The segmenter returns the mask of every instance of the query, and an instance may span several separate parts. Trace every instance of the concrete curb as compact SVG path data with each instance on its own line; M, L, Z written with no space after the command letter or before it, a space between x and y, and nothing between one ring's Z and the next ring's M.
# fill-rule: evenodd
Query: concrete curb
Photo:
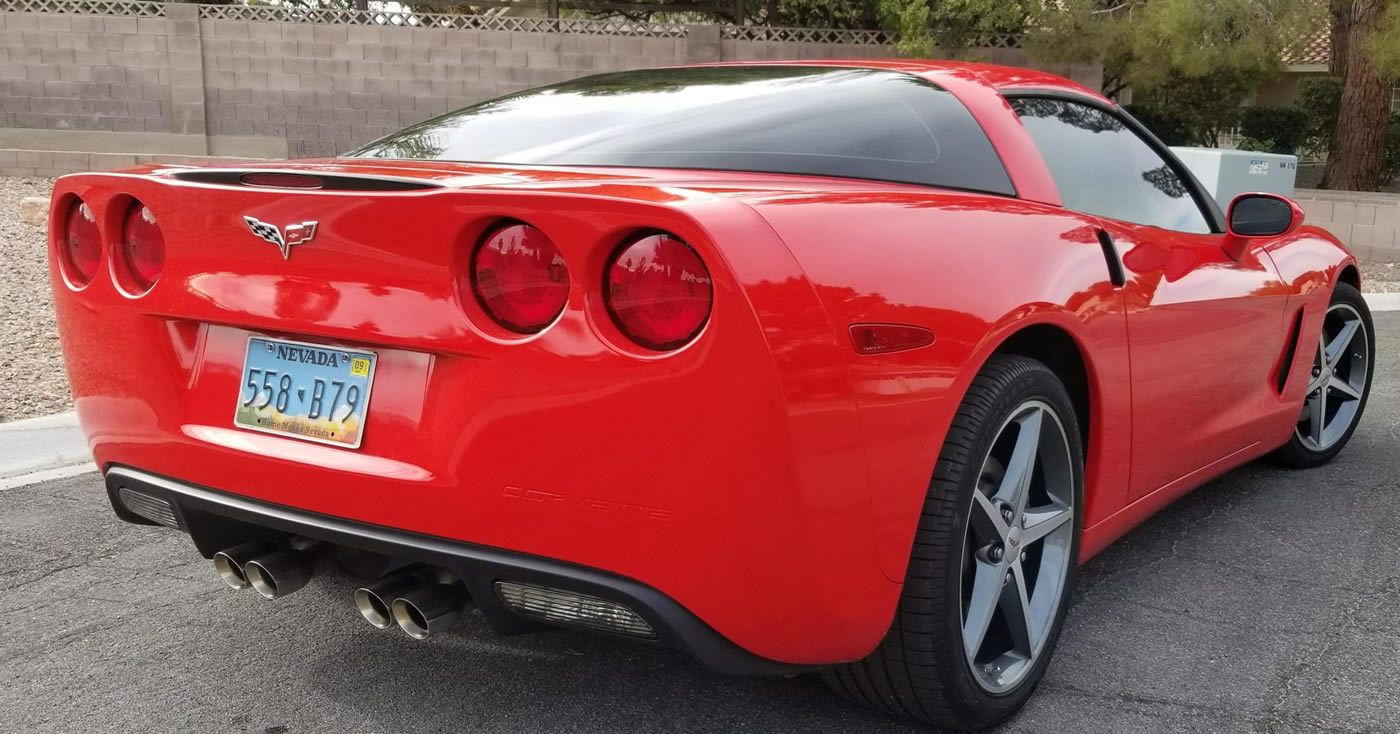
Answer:
M0 423L0 480L44 470L90 462L91 456L85 439L78 425L76 413L70 412L4 423Z
M1400 310L1400 293L1365 293L1364 297L1368 305L1373 312L1387 312Z

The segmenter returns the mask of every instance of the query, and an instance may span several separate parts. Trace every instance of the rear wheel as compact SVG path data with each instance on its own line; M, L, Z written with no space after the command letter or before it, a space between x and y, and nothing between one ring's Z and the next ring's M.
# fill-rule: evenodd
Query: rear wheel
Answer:
M1350 284L1338 283L1327 310L1308 380L1307 393L1295 430L1289 441L1274 454L1275 458L1288 465L1303 468L1316 466L1329 462L1341 451L1357 427L1368 397L1374 365L1374 328L1369 310L1362 295Z
M1062 383L1046 365L1025 357L998 354L979 373L962 402L938 460L922 514L900 604L889 632L876 650L859 662L836 666L824 672L825 681L840 694L873 707L950 729L981 729L1002 721L1019 710L1041 679L1056 645L1076 573L1082 517L1082 443L1072 403Z

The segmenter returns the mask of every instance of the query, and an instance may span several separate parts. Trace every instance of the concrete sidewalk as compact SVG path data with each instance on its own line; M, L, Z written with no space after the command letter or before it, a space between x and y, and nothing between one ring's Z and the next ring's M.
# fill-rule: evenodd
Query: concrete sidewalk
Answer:
M75 412L70 412L4 423L0 423L0 480L45 470L76 465L90 461L90 452L79 427Z

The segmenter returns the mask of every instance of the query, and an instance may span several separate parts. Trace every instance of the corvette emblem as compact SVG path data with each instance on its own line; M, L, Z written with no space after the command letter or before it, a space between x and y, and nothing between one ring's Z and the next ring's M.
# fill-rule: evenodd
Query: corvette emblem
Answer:
M318 221L309 221L288 225L283 229L250 216L244 216L243 218L253 233L263 239L277 246L285 259L289 258L291 247L311 241L315 234L318 225Z

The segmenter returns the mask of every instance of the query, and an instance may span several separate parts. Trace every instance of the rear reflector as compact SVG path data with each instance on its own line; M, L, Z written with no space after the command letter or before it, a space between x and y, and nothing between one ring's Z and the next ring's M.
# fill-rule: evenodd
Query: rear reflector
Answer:
M877 354L901 351L923 347L934 343L935 335L931 330L920 326L900 324L853 324L848 328L854 349L861 354Z
M178 529L179 523L169 502L161 498L143 493L124 487L118 487L118 497L122 505L128 510L134 514L165 526Z
M655 632L649 624L631 609L621 604L585 594L549 587L510 581L496 581L495 588L502 602L517 612L547 621L642 638L656 638Z

